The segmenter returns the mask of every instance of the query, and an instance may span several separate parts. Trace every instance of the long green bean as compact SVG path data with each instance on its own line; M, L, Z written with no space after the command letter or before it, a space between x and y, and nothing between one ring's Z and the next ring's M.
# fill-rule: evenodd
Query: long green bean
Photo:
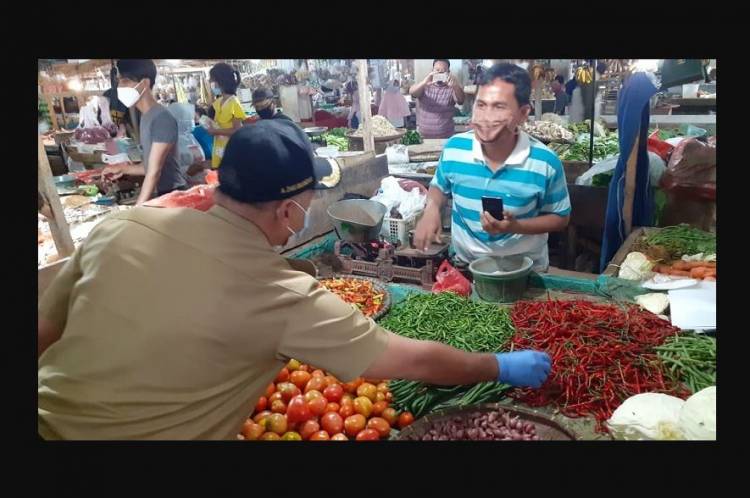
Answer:
M667 340L662 346L655 348L659 357L667 368L667 372L673 379L684 383L691 391L695 392L716 384L716 342L714 338L702 334L684 333Z

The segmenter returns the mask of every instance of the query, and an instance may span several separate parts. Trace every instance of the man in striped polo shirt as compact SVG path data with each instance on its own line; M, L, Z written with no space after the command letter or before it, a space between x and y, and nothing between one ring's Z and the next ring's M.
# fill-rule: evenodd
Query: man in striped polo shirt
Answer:
M531 80L527 71L513 64L497 64L488 70L480 80L472 117L473 131L453 136L446 144L429 190L427 206L415 232L415 247L426 249L431 241L440 241L441 223L440 211L447 197L453 198L451 233L454 251L459 260L468 263L483 256L525 255L533 258L535 271L546 271L549 265L547 242L549 232L563 230L568 224L571 208L562 164L556 155L540 142L524 133L519 127L529 116ZM482 196L503 198L504 220L498 220L482 209Z

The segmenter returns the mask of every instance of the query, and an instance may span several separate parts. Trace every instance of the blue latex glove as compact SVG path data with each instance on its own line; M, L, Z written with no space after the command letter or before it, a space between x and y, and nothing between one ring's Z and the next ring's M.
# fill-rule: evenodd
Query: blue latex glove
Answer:
M498 381L507 384L518 387L527 387L538 388L544 383L551 369L551 359L547 353L529 350L495 354L499 368L499 374Z

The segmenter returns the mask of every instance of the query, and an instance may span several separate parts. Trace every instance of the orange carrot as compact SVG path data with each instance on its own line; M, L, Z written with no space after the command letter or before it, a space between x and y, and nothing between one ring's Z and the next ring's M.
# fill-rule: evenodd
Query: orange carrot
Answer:
M690 270L690 277L696 279L702 279L705 277L707 268L705 267L695 267Z
M672 269L669 274L673 276L681 276L690 277L690 272L681 270Z
M714 276L707 276L702 280L707 281L716 281L716 277Z
M716 263L714 262L700 261L695 261L691 262L685 262L686 270L690 270L694 268L699 267L716 268Z
M677 270L683 271L687 271L691 269L689 262L680 260L676 261L672 264L672 269Z

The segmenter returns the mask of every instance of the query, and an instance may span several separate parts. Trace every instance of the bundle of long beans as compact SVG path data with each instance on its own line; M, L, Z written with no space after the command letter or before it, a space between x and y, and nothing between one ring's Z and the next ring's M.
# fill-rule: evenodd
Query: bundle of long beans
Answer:
M495 305L470 300L449 292L434 294L421 294L412 296L392 309L380 322L383 327L406 337L423 340L437 341L469 352L498 352L506 349L514 330L508 311ZM418 381L394 380L389 383L396 407L410 411L417 418L433 411L451 406L463 406L471 404L499 401L510 386L492 382L448 387L429 385Z
M667 374L670 378L682 382L694 393L716 384L716 340L709 336L691 333L683 333L669 338L663 345L655 348L659 357L667 370Z

